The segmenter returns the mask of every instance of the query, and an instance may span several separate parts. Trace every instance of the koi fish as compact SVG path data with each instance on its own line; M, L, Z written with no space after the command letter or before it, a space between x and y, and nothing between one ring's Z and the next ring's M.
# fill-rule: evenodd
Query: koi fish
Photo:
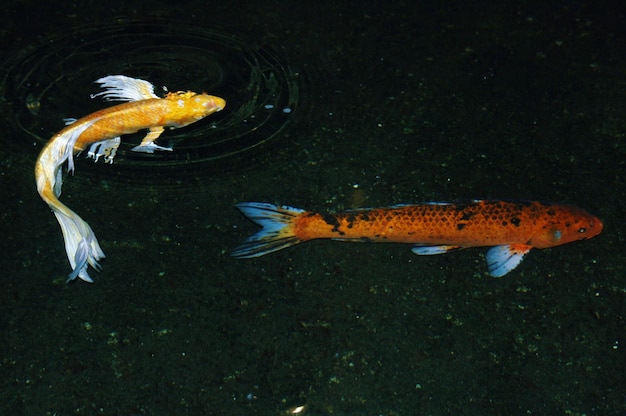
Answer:
M176 128L189 125L225 107L225 100L214 96L187 91L170 92L163 99L155 95L153 85L147 81L114 74L94 81L103 87L104 91L91 96L102 97L108 101L127 101L127 102L97 111L78 120L69 120L69 125L51 138L39 154L35 167L35 175L38 193L52 210L62 229L66 252L73 271L69 276L68 281L77 277L86 282L93 282L88 273L88 265L100 271L98 261L105 256L90 226L72 210L59 201L62 184L61 166L67 161L69 171L73 173L74 169L73 156L90 146L87 157L95 158L96 163L101 156L105 163L112 163L120 143L120 136L136 132L143 129L148 129L148 133L133 151L151 153L156 150L169 151L173 149L160 146L153 142L163 133L165 127Z
M544 249L594 237L601 232L603 225L598 218L575 206L534 201L473 200L466 203L442 203L438 202L415 205L398 205L384 208L360 209L334 213L315 213L287 206L278 206L266 203L246 202L235 205L245 216L263 228L234 250L232 256L240 258L255 258L306 241L320 238L356 242L388 242L413 244L412 252L419 255L434 255L470 247L491 246L486 255L487 266L491 276L500 277L517 267L532 248Z

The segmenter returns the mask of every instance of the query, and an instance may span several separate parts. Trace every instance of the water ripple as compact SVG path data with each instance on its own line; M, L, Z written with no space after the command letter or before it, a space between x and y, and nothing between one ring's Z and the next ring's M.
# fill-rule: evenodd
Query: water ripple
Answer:
M114 24L84 26L52 34L10 57L0 67L0 102L6 126L12 126L19 137L40 148L52 135L63 127L63 118L84 116L96 110L111 105L97 99L91 100L88 95L98 91L94 80L109 74L122 74L148 80L154 84L158 95L162 94L161 86L166 85L170 91L189 90L220 96L227 100L227 109L188 127L166 132L158 141L160 145L174 147L175 152L163 152L152 155L130 152L131 148L142 139L140 133L123 140L115 161L116 165L134 170L143 166L168 168L215 161L246 152L280 136L298 113L298 90L299 74L286 65L277 49L268 44L258 44L219 28L208 28L157 20L148 22L118 21ZM6 140L17 140L9 134Z

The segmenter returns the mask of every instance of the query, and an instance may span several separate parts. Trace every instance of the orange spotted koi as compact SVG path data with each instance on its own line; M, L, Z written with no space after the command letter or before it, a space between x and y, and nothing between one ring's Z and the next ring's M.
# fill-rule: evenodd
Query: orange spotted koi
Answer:
M200 120L209 115L222 110L225 106L225 100L219 97L187 91L172 92L161 98L154 94L154 86L147 81L120 75L113 75L98 79L96 83L101 84L105 90L92 96L92 98L101 96L107 101L127 101L127 102L97 111L78 120L71 120L69 125L51 138L40 153L35 166L35 174L38 193L52 210L61 227L69 262L73 270L68 279L72 280L77 277L86 282L93 282L88 273L88 265L100 271L98 261L105 256L90 226L72 210L59 201L62 183L61 167L67 161L69 171L73 173L74 167L73 156L89 147L87 156L98 160L101 156L105 162L112 163L120 142L120 136L136 132L143 129L148 129L148 133L133 151L151 153L157 150L171 151L172 149L156 145L154 141L162 134L165 128L176 128L186 126Z
M316 239L327 239L356 242L388 242L413 244L412 252L419 255L434 255L470 247L491 246L486 255L488 270L491 276L500 277L517 267L531 248L543 249L594 237L602 231L603 225L598 218L577 207L570 205L530 201L473 200L465 203L428 203L416 205L399 205L382 208L362 209L333 213L317 213L295 208L264 203L250 202L241 203L236 206L246 217L263 227L232 252L232 256L240 258L255 258L306 241Z

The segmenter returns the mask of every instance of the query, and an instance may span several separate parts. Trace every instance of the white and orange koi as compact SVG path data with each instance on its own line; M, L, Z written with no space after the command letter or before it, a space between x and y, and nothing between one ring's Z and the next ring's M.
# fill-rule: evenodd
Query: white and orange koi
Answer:
M98 79L96 83L101 84L105 90L91 97L102 97L108 101L126 101L128 102L100 110L75 121L71 121L69 125L51 138L40 153L35 166L35 175L38 193L52 210L61 227L65 243L65 247L69 262L73 270L68 279L72 280L78 277L87 282L93 282L88 272L88 266L100 271L98 261L105 256L90 226L72 210L59 201L62 184L61 166L67 161L69 171L73 173L74 169L73 156L90 146L87 156L97 160L102 156L105 162L112 163L120 142L120 136L136 132L143 129L148 129L148 133L133 151L151 153L157 150L171 151L172 149L156 145L154 141L162 134L165 128L177 128L189 125L209 115L222 110L225 106L225 100L219 97L187 91L172 92L161 98L154 94L154 86L147 81L120 75L113 75Z

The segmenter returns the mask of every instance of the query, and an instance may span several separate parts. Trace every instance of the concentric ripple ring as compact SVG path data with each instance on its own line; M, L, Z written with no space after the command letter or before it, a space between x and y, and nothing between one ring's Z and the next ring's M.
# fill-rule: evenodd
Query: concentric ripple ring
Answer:
M251 150L282 134L298 111L298 86L299 74L283 63L283 58L271 45L255 43L220 28L210 28L162 20L140 21L119 20L112 24L79 27L52 35L10 57L0 67L0 91L1 105L7 126L12 126L19 136L42 147L52 135L63 128L64 118L79 118L112 104L89 96L99 91L94 81L105 75L121 74L147 80L155 85L157 95L163 95L165 91L192 90L222 97L227 100L227 109L191 126L166 132L159 140L160 145L174 148L175 152L161 152L154 154L138 154L129 150L141 140L141 132L123 140L115 161L120 166L172 167L213 161Z

